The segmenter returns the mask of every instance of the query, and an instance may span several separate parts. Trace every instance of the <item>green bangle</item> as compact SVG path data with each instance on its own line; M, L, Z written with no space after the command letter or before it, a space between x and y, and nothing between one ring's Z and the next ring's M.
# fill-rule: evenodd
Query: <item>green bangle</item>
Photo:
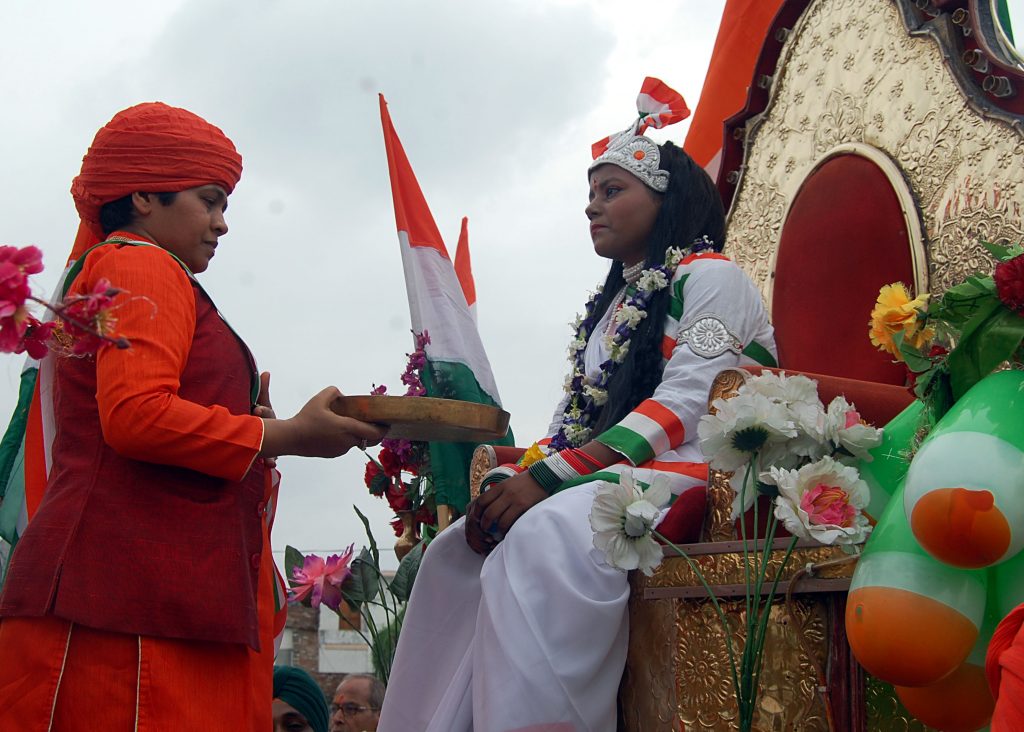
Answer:
M550 495L554 493L563 483L562 479L547 465L542 461L538 461L530 466L527 471L534 480Z

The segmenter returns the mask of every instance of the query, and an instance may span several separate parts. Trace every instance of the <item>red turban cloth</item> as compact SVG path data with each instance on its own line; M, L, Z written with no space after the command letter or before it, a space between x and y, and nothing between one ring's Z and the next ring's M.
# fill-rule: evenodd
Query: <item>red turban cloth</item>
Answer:
M986 672L991 690L997 700L991 724L992 732L1010 732L1024 729L1024 627L1024 603L1015 609L997 626L989 645L986 662Z
M99 221L100 207L138 191L158 193L180 191L208 184L217 184L230 194L241 176L242 161L233 144L220 129L189 111L157 102L139 104L120 112L99 130L83 160L81 172L72 183L71 192L83 223L96 238L103 235ZM73 258L80 248L77 241Z

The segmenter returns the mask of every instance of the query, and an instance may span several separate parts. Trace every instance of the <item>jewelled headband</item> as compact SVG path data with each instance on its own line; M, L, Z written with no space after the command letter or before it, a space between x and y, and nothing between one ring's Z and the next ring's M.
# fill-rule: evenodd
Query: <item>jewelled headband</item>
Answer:
M594 161L588 169L588 174L600 165L609 164L615 165L634 175L650 188L662 194L668 189L669 173L660 169L660 150L654 142L642 135L648 127L661 128L689 117L690 112L682 96L661 81L652 77L646 77L637 98L638 117L629 128L599 141L592 146Z

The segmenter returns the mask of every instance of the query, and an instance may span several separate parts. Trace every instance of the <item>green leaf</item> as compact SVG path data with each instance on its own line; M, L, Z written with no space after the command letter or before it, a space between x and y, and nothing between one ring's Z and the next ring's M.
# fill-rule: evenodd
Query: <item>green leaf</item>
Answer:
M381 580L380 572L367 549L363 548L359 556L350 564L351 574L341 586L344 598L353 609L358 610L361 605L368 603L375 599L379 592Z
M990 373L1002 362L1012 357L1024 338L1024 319L1003 306L997 299L988 310L987 318L973 320L965 330L961 341L949 356L948 363L952 378L952 397L957 400L976 383Z
M378 548L367 517L361 512L357 506L353 505L355 511L363 524L365 533L369 543L374 567L380 568L379 552Z
M979 242L998 262L1007 261L1015 256L1015 250L1019 249L1019 245L1005 245L979 240Z
M424 542L422 541L414 546L402 560L395 575L390 584L391 591L395 598L402 602L408 602L424 551Z
M373 477L369 486L369 489L372 494L376 496L380 496L384 494L387 488L390 483L390 479L382 472L378 472Z
M295 567L301 568L304 563L304 557L302 553L291 545L287 545L285 552L285 575L290 587L295 587L294 572Z

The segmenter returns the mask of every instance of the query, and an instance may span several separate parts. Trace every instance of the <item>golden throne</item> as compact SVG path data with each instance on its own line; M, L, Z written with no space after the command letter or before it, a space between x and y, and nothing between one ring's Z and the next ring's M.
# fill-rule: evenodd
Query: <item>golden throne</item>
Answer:
M879 287L900 280L919 292L940 292L993 263L978 240L1024 240L1024 72L995 16L995 0L785 0L765 37L744 109L726 123L718 186L728 209L727 254L745 269L762 291L776 328L781 366L817 377L824 402L842 392L868 420L882 426L910 401L902 370L873 349L867 338L867 320ZM842 617L852 564L837 564L806 577L805 566L835 559L834 549L806 544L789 563L780 594L793 589L789 612L781 599L773 609L756 728L767 730L924 730L900 707L890 687L866 678L848 651ZM683 560L670 553L653 577L632 576L630 650L620 695L624 730L646 732L736 729L736 713L721 627L705 593ZM731 493L725 476L712 474L702 543L687 546L740 630L743 561L734 527L728 520ZM490 466L515 457L507 448L479 448L473 467L473 485ZM745 375L732 369L717 378L709 399L735 391ZM825 697L829 698L832 720L826 719Z
M815 375L824 401L842 392L868 420L882 426L909 402L902 369L877 353L867 339L867 320L879 286L900 280L919 292L940 292L993 263L978 240L1024 240L1020 203L1024 198L1024 83L1021 63L997 23L994 0L789 0L783 3L764 41L744 110L728 121L718 185L728 208L726 253L747 271L763 293L775 325L781 366ZM781 599L773 609L756 728L767 730L924 730L900 707L890 687L865 677L847 647L842 614L852 565L830 566L807 579L804 565L832 560L834 549L804 544L783 577L795 593L788 612ZM669 556L652 578L632 576L630 651L621 692L625 730L734 730L736 713L721 626L702 588L683 560ZM740 631L743 608L734 598L742 592L743 560L728 516L732 495L724 476L712 474L703 542L689 547ZM734 370L719 374L710 399L735 391L745 376ZM831 721L826 718L825 699L830 699Z

